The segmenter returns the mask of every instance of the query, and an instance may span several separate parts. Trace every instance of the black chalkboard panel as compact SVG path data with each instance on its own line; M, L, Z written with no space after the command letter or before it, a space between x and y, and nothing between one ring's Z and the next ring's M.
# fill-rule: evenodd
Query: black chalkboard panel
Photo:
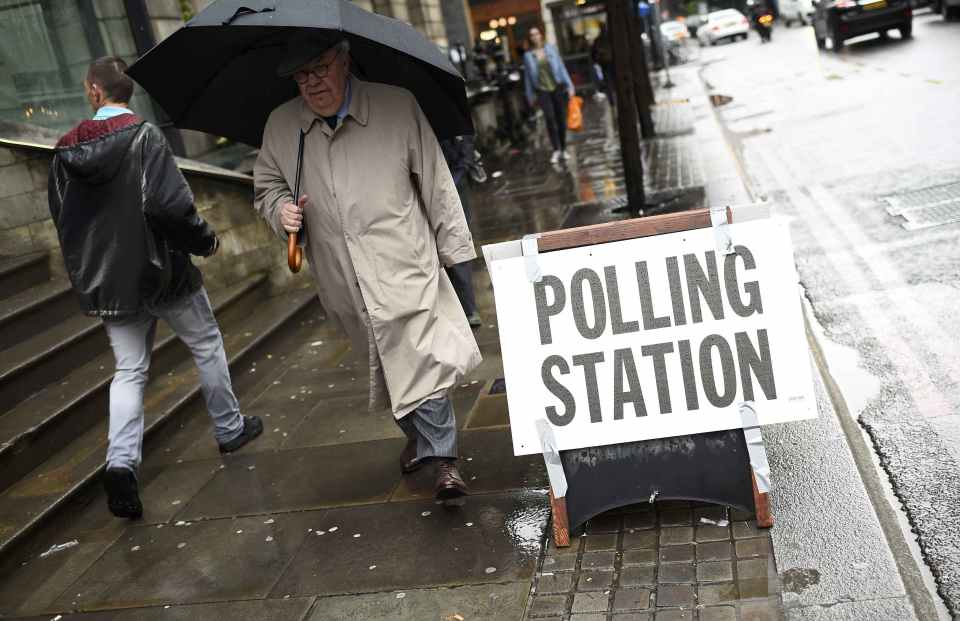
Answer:
M566 505L570 529L576 529L592 517L615 508L648 501L655 491L657 500L693 500L731 506L752 512L754 508L752 474L743 430L735 429L723 431L589 448L561 451L561 459L568 482Z

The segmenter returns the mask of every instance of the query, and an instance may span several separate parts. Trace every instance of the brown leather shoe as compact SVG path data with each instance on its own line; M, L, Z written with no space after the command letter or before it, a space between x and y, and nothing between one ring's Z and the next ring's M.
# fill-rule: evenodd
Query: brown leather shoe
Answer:
M403 474L408 474L416 471L422 467L423 461L417 457L417 444L416 440L408 439L407 443L401 454L401 469Z
M458 501L468 494L468 489L459 472L453 459L437 459L437 479L435 487L436 499L444 502L444 504Z

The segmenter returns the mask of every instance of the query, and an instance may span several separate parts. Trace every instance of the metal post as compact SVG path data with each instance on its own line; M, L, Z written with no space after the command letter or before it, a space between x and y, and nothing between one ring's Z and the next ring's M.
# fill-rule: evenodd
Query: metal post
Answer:
M148 9L145 0L124 0L124 5L128 21L137 51L138 56L142 56L156 45L156 40L153 32ZM185 148L182 136L163 109L151 98L158 127L162 130L174 154L185 157Z
M669 89L675 86L671 80L669 72L669 60L666 55L666 50L663 44L662 34L660 28L660 5L658 0L654 0L652 7L653 17L653 35L657 40L662 64L664 69L666 81L662 87Z
M654 102L654 96L641 35L641 29L636 3L631 2L627 19L627 29L631 45L631 59L633 81L642 137L647 140L655 136L655 130L650 109Z
M645 204L641 147L637 127L637 110L630 61L630 50L628 24L629 14L625 3L633 0L608 0L607 13L615 73L615 87L617 96L618 120L622 158L629 211L636 215L642 214Z

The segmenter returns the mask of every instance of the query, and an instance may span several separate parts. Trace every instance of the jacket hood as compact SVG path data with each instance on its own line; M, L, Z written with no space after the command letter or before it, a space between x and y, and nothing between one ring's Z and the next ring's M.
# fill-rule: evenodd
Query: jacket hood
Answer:
M112 179L118 172L121 164L130 151L130 146L144 122L141 118L131 113L121 115L104 120L88 120L82 122L57 142L57 153L67 173L77 181L92 184L104 183Z

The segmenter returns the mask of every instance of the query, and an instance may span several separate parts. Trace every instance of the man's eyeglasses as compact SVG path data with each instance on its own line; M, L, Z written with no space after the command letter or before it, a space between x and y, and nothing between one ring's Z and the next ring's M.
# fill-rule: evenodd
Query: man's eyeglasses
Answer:
M311 75L318 80L326 77L329 73L331 68L336 62L341 52L342 48L338 48L330 61L326 63L313 65L297 71L293 73L294 80L299 84L304 84L308 82Z

